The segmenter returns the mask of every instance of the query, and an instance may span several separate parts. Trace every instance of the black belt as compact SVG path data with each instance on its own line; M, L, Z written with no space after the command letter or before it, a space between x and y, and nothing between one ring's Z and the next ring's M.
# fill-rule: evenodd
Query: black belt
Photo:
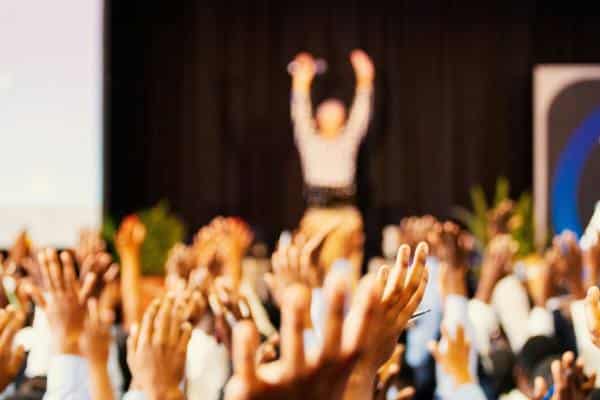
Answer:
M353 186L339 188L327 187L311 186L307 185L304 189L304 194L308 207L334 207L354 205L355 201L355 187Z

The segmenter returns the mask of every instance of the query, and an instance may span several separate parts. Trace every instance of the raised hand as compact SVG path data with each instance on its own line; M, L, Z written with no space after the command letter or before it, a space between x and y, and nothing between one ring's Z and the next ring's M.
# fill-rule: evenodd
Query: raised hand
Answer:
M422 242L417 246L412 267L409 266L411 253L409 245L402 245L398 251L396 263L392 269L383 265L375 278L368 276L361 280L355 297L359 302L361 297L367 297L372 294L365 294L365 285L372 285L371 291L373 296L377 299L369 315L369 331L374 333L367 336L364 349L361 353L357 364L352 374L351 384L347 389L346 395L348 399L372 397L377 370L392 354L399 337L422 300L428 280L428 271L425 264L428 253L428 245ZM352 308L347 318L351 320L355 318Z
M356 75L357 82L357 86L360 87L371 86L374 78L375 72L373 63L367 54L363 50L358 49L351 51L350 59Z
M75 248L75 253L77 261L81 264L89 256L94 255L98 253L105 252L106 248L106 244L104 240L103 240L99 231L95 229L81 229L79 233L78 243Z
M489 303L494 288L499 280L508 274L511 270L513 257L518 249L517 245L509 235L498 235L491 240L486 249L484 256L480 279L475 297L485 303Z
M439 364L445 372L453 378L456 387L473 382L473 378L469 370L469 356L470 344L465 335L464 329L462 325L457 326L454 337L451 336L443 324L441 330L442 336L439 343L433 341L429 343L429 349L437 364Z
M446 222L433 225L427 235L428 242L432 245L433 252L441 262L455 268L467 268L469 256L474 246L474 241L473 236L462 230L457 224L447 220Z
M161 299L154 300L145 312L140 326L135 325L132 330L127 342L127 359L132 375L131 389L143 391L149 400L168 399L184 399L183 394L179 388L179 384L183 378L187 347L191 334L192 327L188 322L184 322L183 311L174 306L175 301L173 297L169 295Z
M553 239L552 248L548 250L545 257L547 262L558 279L562 281L575 297L579 299L585 297L585 290L583 286L582 273L582 253L575 235L569 231L565 231Z
M76 275L73 259L69 252L62 252L59 257L54 249L47 249L38 254L38 259L45 291L47 295L46 299L41 295L42 289L35 287L31 294L37 305L44 308L55 342L57 352L61 354L80 354L79 340L83 331L86 312L86 303L98 278L94 272L89 272L79 280Z
M25 319L24 314L18 311L11 305L4 309L0 309L0 394L11 383L19 371L25 358L25 351L23 346L13 348L13 340L15 335L23 326Z
M294 65L292 72L292 84L294 90L307 91L309 90L311 83L316 73L316 66L315 61L311 54L306 52L302 52L297 55L293 61Z
M146 229L140 219L135 215L130 215L123 219L115 238L115 243L118 251L121 257L132 254L139 254L139 251L146 237Z
M115 242L120 258L122 271L121 288L121 295L123 306L125 325L128 329L133 324L139 322L143 311L141 301L141 288L140 284L141 266L140 250L146 235L146 228L136 215L130 215L123 220L115 237Z
M278 304L282 304L282 294L286 288L296 283L304 285L310 288L316 287L321 285L325 271L319 266L317 252L327 236L334 228L334 226L323 229L308 239L302 234L296 235L293 244L288 244L280 245L271 257L273 272L265 275L265 280L273 296Z
M308 288L301 285L294 285L286 291L282 306L281 357L278 361L257 366L255 362L256 353L259 346L259 335L252 321L245 321L235 325L233 352L234 375L226 387L226 400L255 399L340 399L358 354L363 348L368 327L368 317L375 301L374 296L363 296L360 302L353 306L359 318L353 321L343 319L344 303L347 284L342 277L333 276L325 283L325 290L328 301L325 332L322 345L309 355L305 352L303 340L304 317L310 304Z
M551 369L553 382L553 393L549 400L580 400L587 399L589 395L594 388L596 374L586 375L583 370L584 368L583 360L581 357L576 361L573 353L569 351L563 354L561 359L553 361L551 365ZM540 400L545 399L549 388L547 382L541 377L536 377L534 384L534 400Z

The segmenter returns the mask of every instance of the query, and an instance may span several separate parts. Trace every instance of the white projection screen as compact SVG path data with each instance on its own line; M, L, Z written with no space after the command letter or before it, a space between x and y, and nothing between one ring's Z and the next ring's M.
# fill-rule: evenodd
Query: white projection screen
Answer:
M27 229L36 244L66 247L74 244L80 227L99 227L102 218L103 170L103 36L104 0L1 0L0 5L0 248L7 248L21 229Z

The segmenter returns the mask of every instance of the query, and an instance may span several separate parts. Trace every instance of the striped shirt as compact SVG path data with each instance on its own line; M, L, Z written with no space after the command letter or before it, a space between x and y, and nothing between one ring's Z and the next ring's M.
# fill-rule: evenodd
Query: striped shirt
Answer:
M333 188L344 188L353 186L356 168L356 157L361 142L367 131L371 113L372 89L357 89L355 97L346 124L342 129L341 134L334 138L324 138L319 134L312 115L312 106L309 94L293 90L291 100L291 111L294 130L295 141L299 151L305 183L310 186Z

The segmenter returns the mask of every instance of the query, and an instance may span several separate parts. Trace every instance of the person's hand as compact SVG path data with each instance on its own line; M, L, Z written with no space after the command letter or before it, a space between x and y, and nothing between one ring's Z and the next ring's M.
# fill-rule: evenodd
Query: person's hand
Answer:
M24 259L30 256L32 252L32 243L26 230L21 231L15 240L8 253L8 259L18 265L20 265Z
M11 305L4 309L0 309L0 394L11 383L19 371L25 358L25 351L22 345L18 346L17 348L13 348L13 340L15 335L23 326L25 319L24 314L18 311Z
M326 280L325 291L327 300L326 323L322 345L309 355L304 349L303 332L306 326L304 316L310 306L309 291L307 287L296 284L286 290L282 306L281 345L281 358L274 362L257 366L255 360L257 350L259 346L259 335L252 321L244 321L237 324L234 329L233 359L234 375L227 385L225 398L229 400L302 398L317 399L337 399L341 397L349 375L359 353L363 350L369 324L369 316L377 298L369 291L352 306L356 313L357 318L353 320L344 317L344 302L348 283L340 276L335 274Z
M447 222L434 224L427 235L428 242L431 244L433 254L443 263L455 268L467 268L469 261L469 256L474 246L474 240L473 236L463 230L456 224L450 221L445 221Z
M55 249L47 249L38 254L44 289L32 287L33 290L31 294L36 304L44 309L53 335L57 352L61 354L80 354L79 340L83 331L86 312L86 304L98 277L94 272L89 272L82 279L82 284L77 278L71 253L63 251L60 255L60 261ZM45 289L47 295L45 299L40 293Z
M451 336L444 325L442 324L441 332L442 336L439 343L433 341L429 343L428 347L437 364L441 366L444 371L454 379L454 382L457 387L464 384L473 383L473 378L469 370L469 356L470 344L465 335L464 329L460 324L456 328L455 337Z
M369 351L361 355L360 363L365 362L376 371L391 355L399 337L417 308L421 302L428 280L428 271L426 267L426 259L428 255L428 245L422 241L415 250L412 268L410 264L411 250L409 246L403 244L398 251L396 262L393 268L385 266L381 267L376 278L379 299L376 312L372 315L371 328L378 335L370 335Z
M189 278L192 272L196 268L194 251L182 243L177 243L169 251L165 265L166 275L165 281L167 290L173 292L177 292L186 288L188 284Z
M515 243L509 235L498 235L491 240L485 252L479 281L475 297L480 300L486 303L490 302L493 290L499 280L505 276L510 272L512 265L512 260L518 248L515 248Z
M121 257L135 255L139 255L140 248L144 241L146 236L146 229L145 227L137 215L130 215L124 218L117 232L115 239L115 244Z
M311 83L316 73L316 64L312 55L306 52L302 52L297 55L293 61L294 65L292 72L292 81L293 89L299 91L307 92L310 88Z
M140 326L134 325L127 341L127 361L132 373L131 390L142 390L150 400L179 399L184 398L178 386L183 378L188 343L191 335L192 326L183 320L182 310L174 306L174 298L169 295L161 299L157 299L152 302L145 312Z
M576 238L575 234L569 231L565 231L553 239L552 248L546 254L546 259L552 270L571 292L576 298L580 299L585 296L585 290L583 286L582 272L583 270L582 253Z
M106 242L102 239L101 234L97 229L91 229L81 229L79 233L78 242L75 248L75 254L77 261L81 264L89 256L106 251Z
M106 367L108 360L110 344L112 340L111 329L114 318L114 313L108 309L101 309L97 299L92 298L87 301L87 312L85 316L84 327L83 332L80 338L80 346L82 355L86 357L89 363L98 366Z
M271 260L272 268L273 272L265 274L265 281L277 303L282 305L282 297L286 288L296 283L312 288L320 285L323 279L324 272L318 264L318 258L317 251L322 245L327 235L331 232L332 228L325 228L308 239L301 233L294 238L294 243L280 244L276 250L272 255Z
M416 248L412 267L409 267L411 253L410 246L402 245L398 251L396 263L392 269L382 265L375 278L368 276L362 279L355 295L357 302L362 297L374 295L377 300L369 315L368 323L371 334L367 336L365 346L353 371L350 385L346 390L346 398L364 398L373 394L377 370L392 354L399 337L422 300L428 280L428 271L425 264L428 253L428 245L422 241ZM371 290L373 294L365 290L365 286L371 281L375 281ZM351 308L347 319L352 320L355 316Z
M596 373L595 372L588 376L584 372L584 365L582 357L576 360L573 352L569 351L563 354L561 359L553 361L551 365L551 370L554 388L553 394L549 400L580 400L587 399L589 395L594 388ZM549 389L548 384L542 377L536 377L534 381L534 400L540 400L544 399Z
M374 66L372 61L366 53L363 50L357 49L351 52L350 59L356 75L357 83L357 87L370 87L372 84L374 78L375 72Z

